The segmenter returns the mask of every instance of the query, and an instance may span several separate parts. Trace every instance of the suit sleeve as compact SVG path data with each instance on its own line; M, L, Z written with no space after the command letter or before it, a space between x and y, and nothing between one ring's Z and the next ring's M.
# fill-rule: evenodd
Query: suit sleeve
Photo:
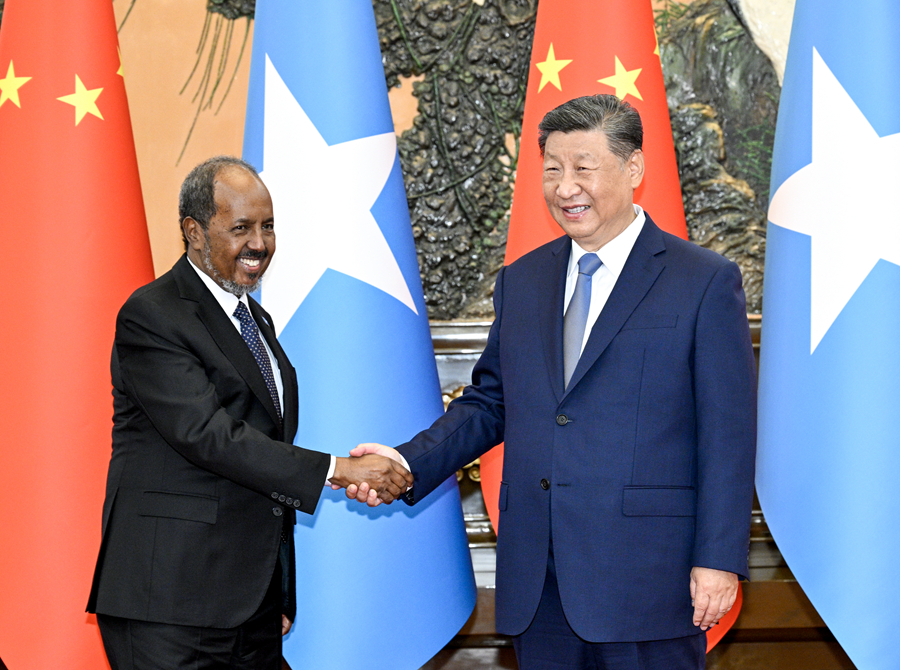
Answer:
M453 473L503 441L505 414L500 357L500 334L502 327L502 298L505 267L498 274L494 295L495 319L491 327L486 346L472 372L472 384L466 387L462 395L449 404L447 412L429 428L419 433L409 442L397 448L408 462L415 481L413 489L403 496L406 503L415 504L438 486Z
M697 318L694 355L694 375L697 429L697 485L698 497L693 565L729 571L747 578L750 522L753 495L756 439L756 370L750 338L740 272L735 264L729 263L720 267L711 280L702 299Z
M128 399L135 404L168 445L194 465L266 496L283 494L301 502L296 508L309 514L315 510L330 462L329 455L301 448L273 439L246 421L229 414L219 397L219 393L231 393L230 403L240 403L240 393L249 394L246 389L217 389L192 343L187 327L163 312L151 300L130 300L119 313L114 354L118 360L121 387ZM117 420L126 421L130 418L117 416Z

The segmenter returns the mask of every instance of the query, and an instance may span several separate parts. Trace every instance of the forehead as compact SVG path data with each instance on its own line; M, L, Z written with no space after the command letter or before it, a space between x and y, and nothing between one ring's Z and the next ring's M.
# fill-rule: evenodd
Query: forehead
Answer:
M579 158L583 157L600 159L613 155L609 150L605 133L601 130L579 130L570 132L553 131L547 137L544 154L545 159Z
M227 166L219 171L214 180L214 198L217 209L228 209L239 206L261 206L271 208L271 200L267 189L260 179L239 166Z

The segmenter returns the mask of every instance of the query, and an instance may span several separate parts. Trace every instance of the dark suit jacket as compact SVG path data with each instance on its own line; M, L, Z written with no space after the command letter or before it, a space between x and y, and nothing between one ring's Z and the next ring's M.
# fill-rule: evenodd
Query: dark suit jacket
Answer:
M540 602L551 534L561 599L570 625L579 636L594 642L664 639L694 634L688 576L693 565L746 574L755 449L755 369L738 266L716 254L661 231L648 219L594 328L567 391L563 387L562 321L566 270L571 247L566 236L541 247L500 271L494 297L496 316L485 350L473 372L473 383L434 426L400 447L416 479L408 501L421 499L451 473L501 441L505 441L497 555L496 621L499 632L514 635L526 630Z
M234 325L183 255L170 272L133 293L118 315L111 367L114 402L113 444L103 514L103 538L87 610L114 616L172 624L228 628L242 624L256 611L271 581L282 546L282 529L290 543L295 510L314 512L330 464L328 455L291 446L297 426L297 385L295 372L277 341L268 314L251 298L251 312L278 361L284 386L284 417L283 430L255 359Z

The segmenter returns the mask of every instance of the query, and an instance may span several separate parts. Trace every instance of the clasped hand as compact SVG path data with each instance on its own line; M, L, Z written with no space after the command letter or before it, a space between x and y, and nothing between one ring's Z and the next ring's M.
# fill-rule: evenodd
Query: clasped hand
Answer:
M337 457L334 474L329 481L334 490L344 488L348 498L367 503L371 508L383 503L391 503L413 485L413 476L403 465L398 452L387 446L376 444L361 444L352 450L349 457Z

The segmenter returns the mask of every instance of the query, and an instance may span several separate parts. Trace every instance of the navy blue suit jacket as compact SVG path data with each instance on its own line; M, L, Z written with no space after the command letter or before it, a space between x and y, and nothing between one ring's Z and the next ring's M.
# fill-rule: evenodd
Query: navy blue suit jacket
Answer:
M693 624L689 580L692 566L715 568L746 576L755 453L756 373L738 267L723 257L661 231L648 217L611 295L592 330L568 390L563 389L562 328L566 270L571 247L566 236L533 251L499 272L494 298L496 317L484 352L474 370L472 383L441 419L399 449L409 463L416 482L406 502L419 501L454 471L505 440L497 555L496 630L513 635L524 632L535 614L544 582L551 533L561 600L570 625L579 636L596 643L675 638L700 632Z

